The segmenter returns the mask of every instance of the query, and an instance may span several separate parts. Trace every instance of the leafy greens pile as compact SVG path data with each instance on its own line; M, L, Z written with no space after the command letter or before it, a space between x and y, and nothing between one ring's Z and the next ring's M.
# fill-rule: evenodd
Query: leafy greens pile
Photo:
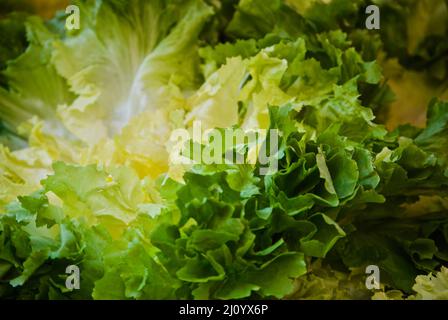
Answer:
M389 131L384 124L393 95L381 68L383 60L394 59L405 69L422 70L438 85L448 79L448 1L281 0L134 0L73 1L81 10L81 30L64 31L65 16L59 13L51 21L16 13L0 20L0 232L0 299L347 299L447 299L448 227L448 103L436 97L428 103L426 128L405 125ZM277 172L261 176L258 164L178 165L171 160L170 134L176 129L190 129L196 120L206 128L277 129L280 133ZM365 6L377 3L382 13L382 30L365 30ZM376 292L365 288L365 267L376 264L381 270L381 290ZM79 291L65 288L68 265L79 265L82 280ZM249 157L250 145L239 149ZM411 27L418 22L426 27L421 29Z

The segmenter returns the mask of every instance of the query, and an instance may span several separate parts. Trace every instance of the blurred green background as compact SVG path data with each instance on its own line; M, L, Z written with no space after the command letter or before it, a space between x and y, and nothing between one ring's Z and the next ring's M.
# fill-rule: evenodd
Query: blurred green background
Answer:
M11 12L16 11L23 11L31 13L38 14L46 18L51 18L56 10L65 8L68 4L69 0L0 0L0 16L4 16Z

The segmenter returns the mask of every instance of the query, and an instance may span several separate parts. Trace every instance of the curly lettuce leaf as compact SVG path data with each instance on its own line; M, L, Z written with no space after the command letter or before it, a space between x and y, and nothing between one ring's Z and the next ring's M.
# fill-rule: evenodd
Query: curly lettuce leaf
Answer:
M3 71L7 84L7 88L0 88L0 104L3 110L1 117L8 127L15 131L22 124L33 117L39 117L46 120L45 124L46 128L56 136L63 136L67 134L56 113L58 105L69 102L74 99L65 80L59 76L51 62L52 48L52 44L57 36L47 29L41 20L36 17L31 17L26 20L27 39L30 44L26 51L14 60L8 62L7 68ZM36 81L36 79L45 79L45 81Z
M162 109L169 100L169 85L173 84L184 89L193 89L200 79L198 73L198 59L195 48L199 33L212 12L211 8L198 0L184 2L172 1L168 3L164 1L139 1L133 4L100 2L96 5L83 3L83 14L90 18L86 23L90 28L83 28L80 32L55 43L55 49L52 54L52 61L59 73L69 82L71 89L77 97L73 104L68 102L60 106L59 113L65 125L76 135L88 144L94 144L102 139L117 134L135 116L146 110Z

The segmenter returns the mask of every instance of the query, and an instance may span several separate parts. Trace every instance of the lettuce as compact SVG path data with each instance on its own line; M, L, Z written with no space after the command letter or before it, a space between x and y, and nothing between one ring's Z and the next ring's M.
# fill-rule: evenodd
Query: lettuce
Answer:
M447 267L442 267L440 271L435 274L430 274L426 276L419 276L416 278L416 282L413 287L413 291L417 294L408 297L409 300L446 300L447 288ZM389 290L391 291L378 292L374 295L373 299L380 300L403 300L403 296L402 292L395 290Z
M124 127L130 119L145 110L155 110L163 106L170 91L170 84L187 89L193 87L198 81L197 63L198 59L194 49L198 34L204 23L211 14L211 9L199 1L176 2L154 1L148 2L140 1L135 4L109 4L100 2L95 5L87 4L83 6L84 15L90 20L83 22L92 26L55 44L56 48L53 53L53 62L59 74L67 80L73 92L78 95L73 104L68 102L60 108L59 112L63 121L71 132L84 141L94 143L102 138L114 135ZM92 128L96 128L96 132L91 132Z
M395 5L375 0L391 23L381 31L369 33L361 29L363 1L263 1L141 0L130 2L110 0L78 1L83 21L81 30L63 31L60 15L48 22L32 16L17 16L0 21L0 30L9 30L9 36L0 43L0 262L0 298L17 299L348 299L391 298L444 299L446 295L444 279L448 257L448 161L447 157L448 103L436 97L428 103L426 127L401 126L392 131L386 129L385 112L392 95L383 72L383 56L398 57L404 67L419 69L423 60L430 64L443 62L443 30L428 30L395 42L392 32L415 20L417 6L425 17L435 10L439 19L444 15L445 2L401 1ZM261 162L183 165L175 162L171 136L178 128L190 133L198 120L204 130L261 129L279 132L278 148L269 161L278 161L277 169L264 176ZM381 269L381 290L375 293L365 287L365 267L374 264ZM245 139L216 157L239 153L245 160L255 158L258 151ZM65 287L68 265L78 265L82 274L79 291ZM192 138L188 145L204 150L211 141ZM262 136L265 147L273 142Z

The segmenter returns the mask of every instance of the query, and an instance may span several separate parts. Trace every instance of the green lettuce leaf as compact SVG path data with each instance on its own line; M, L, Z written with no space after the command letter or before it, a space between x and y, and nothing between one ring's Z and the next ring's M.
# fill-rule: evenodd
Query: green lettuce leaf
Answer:
M212 13L212 9L199 0L186 1L188 2L170 1L139 1L134 4L101 1L96 5L84 3L82 13L87 17L89 28L83 28L80 32L55 43L55 49L52 54L52 60L57 70L69 83L71 89L77 97L73 104L67 102L58 109L64 123L74 134L84 141L91 144L120 132L131 118L146 110L155 110L163 107L170 95L169 91L170 85L178 86L185 90L194 88L200 79L198 73L198 59L195 48L198 36L205 22Z

